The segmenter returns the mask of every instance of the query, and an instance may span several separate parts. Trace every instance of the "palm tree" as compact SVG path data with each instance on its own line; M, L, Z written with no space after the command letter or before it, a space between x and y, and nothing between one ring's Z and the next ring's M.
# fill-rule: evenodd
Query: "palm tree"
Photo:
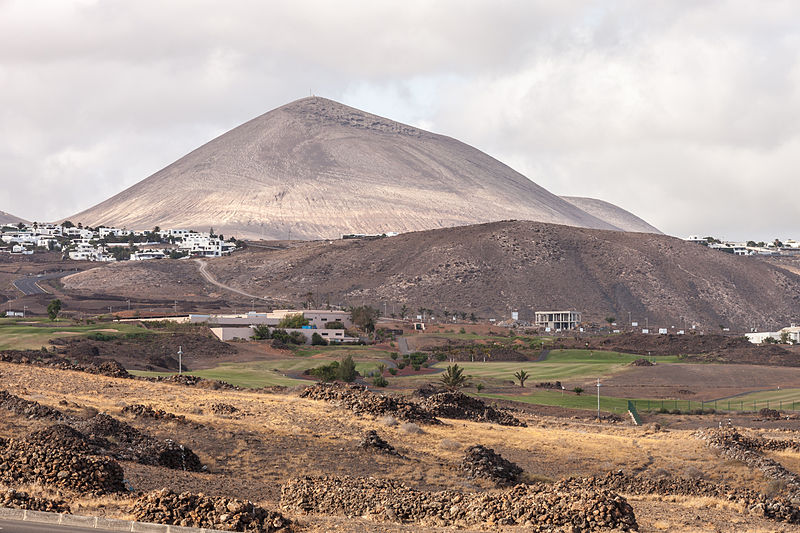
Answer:
M448 366L447 370L441 377L442 384L451 389L457 389L466 385L468 377L463 374L463 369L456 364Z
M524 369L521 369L514 374L515 379L519 380L520 386L524 388L524 382L528 379L529 375Z

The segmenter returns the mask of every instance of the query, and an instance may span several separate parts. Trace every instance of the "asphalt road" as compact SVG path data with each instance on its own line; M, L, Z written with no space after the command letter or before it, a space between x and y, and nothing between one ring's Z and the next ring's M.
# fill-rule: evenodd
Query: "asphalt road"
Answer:
M38 285L38 282L45 280L61 278L76 272L74 269L73 271L59 272L27 276L13 281L14 286L26 296L40 294L48 294L48 292Z
M52 524L44 524L28 522L5 520L0 520L0 530L3 533L47 533L53 531L67 533L101 533L108 530L89 528L56 525Z

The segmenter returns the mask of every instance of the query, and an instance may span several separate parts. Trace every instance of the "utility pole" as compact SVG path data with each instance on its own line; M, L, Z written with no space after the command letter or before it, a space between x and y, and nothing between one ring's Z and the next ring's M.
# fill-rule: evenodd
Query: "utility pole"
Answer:
M174 314L177 315L177 300L175 300L174 303Z
M179 357L179 375L183 374L182 373L182 346L179 345L178 355Z
M130 299L127 299L126 301L128 309L129 311L131 307L130 306Z
M597 385L597 416L598 422L600 419L600 389L601 383L599 378L598 377L596 387Z

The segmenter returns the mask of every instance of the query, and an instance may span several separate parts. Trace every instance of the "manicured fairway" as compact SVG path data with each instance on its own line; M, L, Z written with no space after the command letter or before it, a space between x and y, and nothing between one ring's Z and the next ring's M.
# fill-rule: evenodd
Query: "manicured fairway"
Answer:
M81 337L93 332L100 332L107 335L148 334L148 330L133 324L114 322L104 322L87 325L75 325L70 321L59 321L55 322L42 318L1 318L0 323L0 349L39 349L44 346L48 346L49 340L60 337Z

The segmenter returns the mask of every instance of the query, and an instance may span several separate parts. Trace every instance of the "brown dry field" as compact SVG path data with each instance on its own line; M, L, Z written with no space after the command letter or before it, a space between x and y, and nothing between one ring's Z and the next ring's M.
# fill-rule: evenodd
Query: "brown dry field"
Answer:
M422 434L408 434L373 417L360 417L329 404L298 398L296 391L269 393L205 390L181 386L95 376L83 373L0 363L0 388L28 399L76 413L94 409L114 415L160 438L171 438L192 448L209 467L209 473L187 473L123 462L126 478L138 492L166 488L246 498L271 508L278 507L281 483L296 475L345 474L393 478L420 489L488 490L490 486L460 477L454 467L466 446L480 443L490 447L523 467L529 480L600 474L610 470L664 470L676 475L700 471L706 478L765 491L767 480L738 463L723 459L692 436L690 430L642 428L526 414L527 429L451 420L445 426L425 426ZM775 523L752 517L722 501L703 498L673 498L631 497L642 531L792 531ZM411 524L389 524L341 517L291 516L312 531L440 531ZM61 493L73 505L73 513L125 517L125 499L117 497L91 498ZM186 421L146 421L122 416L122 407L140 402L186 416ZM409 459L377 455L360 449L356 444L366 429L375 429ZM0 437L19 437L48 423L20 418L4 412L0 416ZM209 407L218 401L234 405L241 411L234 417L212 415ZM800 465L800 453L784 452L774 456L795 471ZM763 433L797 437L797 431L775 429ZM717 426L722 417L694 417L710 426ZM445 439L460 443L460 451L441 446ZM59 406L61 399L70 402L69 407ZM35 486L35 492L54 493Z
M729 397L741 393L780 388L800 388L800 368L756 365L730 364L676 364L658 364L649 367L631 366L605 379L603 385L605 395L624 398L676 398L688 400L710 400ZM686 394L678 391L690 391L695 394Z

